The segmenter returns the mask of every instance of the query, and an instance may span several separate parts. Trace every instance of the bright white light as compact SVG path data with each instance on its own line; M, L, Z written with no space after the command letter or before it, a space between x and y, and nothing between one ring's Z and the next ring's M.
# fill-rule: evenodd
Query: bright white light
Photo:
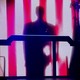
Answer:
M24 25L24 21L23 18L24 20L23 9L23 0L15 0L15 33L16 35L20 35L21 34L22 36L23 32ZM17 67L17 76L25 76L26 75L25 70L25 66L24 55L23 46L23 42L16 42L16 52L15 50L16 54L16 61L17 65L16 63Z
M51 55L50 54L50 46L48 45L46 45L43 49L44 54L47 56Z
M45 76L52 76L52 64L50 62L49 65L46 67L45 72Z
M39 6L39 0L31 0L31 18L32 22L37 20L36 11L36 7Z
M46 0L46 6L47 4L46 8L46 12L47 14L46 19L47 17L47 22L52 24L55 25L56 23L56 15L55 4L55 0Z
M7 37L7 19L6 6L6 0L0 0L0 39L6 39ZM4 56L6 60L5 68L6 70L5 71L5 75L8 76L8 68L9 70L8 65L9 65L8 62L8 47L4 46L0 46L0 56ZM3 60L0 59L0 65L2 69L3 70L4 70L3 68L4 64L3 66L4 63Z
M62 61L63 61L67 58L65 57L68 56L68 65L70 64L71 55L72 51L72 47L68 44L70 43L64 42L60 42L59 45L59 52L60 54L59 55ZM68 66L68 67L69 67L70 66Z
M59 64L57 60L56 65L56 72L57 74L55 75L59 76Z
M71 0L63 0L63 7L64 5L63 10L63 34L61 34L65 36L66 35L71 37L72 39L72 23L71 10L70 6L71 2Z
M56 15L55 4L55 0L46 0L46 19L48 23L55 25L56 23ZM52 65L50 63L46 68L45 75L47 76L48 75L52 75L52 71L53 73L52 69ZM50 45L46 47L44 47L44 52L47 56L50 55L50 50L51 52L51 57L52 55L52 49L50 49ZM52 45L51 44L51 46L52 46Z
M72 36L73 32L72 29L73 31L72 27L72 23L71 10L70 6L71 2L71 0L63 0L63 25L62 30L60 35L66 36L70 36L72 39L73 34ZM64 42L59 42L59 54L61 59L63 60L67 57L65 56L68 56L68 63L70 63L71 56L72 50L72 48L68 43Z

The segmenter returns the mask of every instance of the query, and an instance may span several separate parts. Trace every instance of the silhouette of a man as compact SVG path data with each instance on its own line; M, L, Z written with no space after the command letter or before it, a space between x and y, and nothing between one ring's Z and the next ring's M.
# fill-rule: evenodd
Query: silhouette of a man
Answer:
M46 64L48 64L49 57L47 57L43 52L43 50L44 46L48 43L45 39L39 38L34 39L36 38L29 38L31 39L26 39L26 41L24 43L25 57L27 72L27 74L26 75L30 77L39 77L44 76L44 71ZM53 35L54 34L53 29L51 25L46 23L45 21L44 23L43 17L44 13L44 9L42 7L38 6L36 9L36 13L38 17L37 21L26 24L24 30L24 35Z

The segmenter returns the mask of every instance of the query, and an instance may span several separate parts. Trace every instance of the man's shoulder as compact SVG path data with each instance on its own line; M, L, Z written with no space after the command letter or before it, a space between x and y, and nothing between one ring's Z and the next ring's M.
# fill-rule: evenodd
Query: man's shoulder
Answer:
M47 27L47 28L51 34L52 35L56 34L55 33L54 28L55 26L52 24L45 22Z
M28 26L26 27L33 25L33 22L28 22L30 23L26 23L25 26Z
M54 25L45 21L44 22L45 24L49 26L54 26Z
M33 28L34 22L30 22L25 24L25 28L29 29L32 28Z
M55 25L45 22L46 26L49 26L47 27L52 29L54 26Z

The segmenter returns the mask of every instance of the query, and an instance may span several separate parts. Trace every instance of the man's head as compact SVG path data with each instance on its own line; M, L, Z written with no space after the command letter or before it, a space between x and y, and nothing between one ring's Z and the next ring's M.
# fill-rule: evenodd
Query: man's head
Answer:
M39 5L36 9L36 13L39 19L43 19L44 11L44 9L40 6Z

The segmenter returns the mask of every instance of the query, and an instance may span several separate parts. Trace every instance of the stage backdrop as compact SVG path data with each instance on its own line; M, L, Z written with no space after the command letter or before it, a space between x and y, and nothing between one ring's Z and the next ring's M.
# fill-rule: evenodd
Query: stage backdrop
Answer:
M45 21L54 25L56 33L59 37L61 35L66 36L70 36L73 40L73 11L70 6L72 0L0 0L0 39L6 39L12 35L23 35L24 24L29 23L27 22L32 22L38 19L37 18L35 11L36 7L40 5L41 6L44 8L45 12L44 19ZM23 46L23 42L19 42L15 41L17 42L12 42L11 46L0 46L0 56L5 56L6 60L5 68L6 70L6 76L25 76L26 74L25 68L24 51ZM72 53L72 47L66 42L59 42L58 45L56 52L57 56L57 62L56 60L57 68L56 66L57 73L58 76L64 75L62 76L67 76L67 68L69 68L70 61ZM52 74L52 63L51 61L47 67L46 65L45 74L47 76L51 76ZM0 63L1 69L0 71L4 72L3 67L3 62L1 59ZM49 46L48 46L44 49L48 52L51 52L48 50L51 50ZM48 54L46 53L45 55L49 55L49 53Z

